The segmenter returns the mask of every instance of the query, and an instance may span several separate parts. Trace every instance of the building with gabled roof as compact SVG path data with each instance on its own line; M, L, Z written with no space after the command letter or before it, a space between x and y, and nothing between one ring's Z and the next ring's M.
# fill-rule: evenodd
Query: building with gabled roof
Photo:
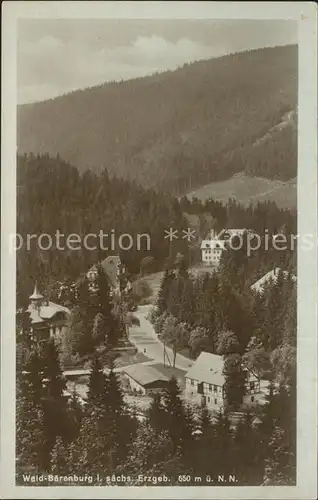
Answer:
M30 317L32 336L39 341L46 340L51 337L57 337L63 334L70 311L67 307L61 305L45 299L45 298L39 291L37 284L35 282L34 292L29 296L30 302L27 311Z
M124 276L126 271L124 266L121 261L120 257L117 255L112 255L114 256L109 256L100 262L101 267L105 274L107 278L110 288L112 295L119 296L121 295L122 291L127 292L131 289L131 284L129 280L125 280L125 286L122 286ZM97 266L93 265L89 270L86 275L89 281L91 290L94 291L95 287L96 280L97 274Z
M125 376L128 381L131 390L135 392L143 394L147 394L151 392L165 389L167 387L169 380L166 376L151 366L140 363L133 366L129 366L124 368L124 372Z
M293 282L294 282L298 281L295 275L291 275L288 271L284 271L279 268L276 268L266 273L263 277L258 280L251 286L251 290L259 294L263 293L266 286L271 284L275 284L277 281L280 272L286 280L289 276L291 278Z
M214 266L218 266L224 250L226 249L225 240L211 239L201 241L201 260L204 265Z
M185 398L194 403L200 405L204 405L214 411L223 410L225 401L224 389L225 377L223 373L224 361L223 357L218 355L207 352L202 352L186 374ZM260 379L246 367L241 366L246 373L246 388L243 403L252 403L261 400L260 385Z

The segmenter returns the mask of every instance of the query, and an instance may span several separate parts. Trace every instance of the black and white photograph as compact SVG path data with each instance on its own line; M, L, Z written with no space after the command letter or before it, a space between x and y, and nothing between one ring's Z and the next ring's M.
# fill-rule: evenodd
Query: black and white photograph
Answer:
M315 498L316 424L315 370L316 350L317 192L315 162L317 101L313 98L306 129L305 98L314 95L317 75L303 81L309 91L300 89L302 67L316 75L309 49L301 49L300 34L317 26L315 5L309 2L294 2L289 15L289 3L281 4L285 16L255 16L259 6L252 2L252 17L246 2L197 2L201 15L196 16L195 2L4 2L9 13L13 3L20 4L23 14L16 15L12 64L14 132L5 144L9 165L2 160L2 174L12 192L4 186L2 197L6 215L15 203L11 227L7 219L3 243L10 258L7 269L3 261L3 313L9 326L2 328L2 364L11 369L13 446L12 477L15 498L76 498L75 489L84 498L103 497L204 498L235 498L241 486L241 498ZM11 397L6 382L9 372L2 371L2 403ZM308 469L307 488L297 489L307 481L299 471ZM2 436L2 457L10 437ZM308 465L304 460L306 453L300 439L308 444ZM228 15L211 15L223 6ZM12 344L4 354L5 336ZM13 288L9 301L6 282ZM151 7L163 15L151 15Z

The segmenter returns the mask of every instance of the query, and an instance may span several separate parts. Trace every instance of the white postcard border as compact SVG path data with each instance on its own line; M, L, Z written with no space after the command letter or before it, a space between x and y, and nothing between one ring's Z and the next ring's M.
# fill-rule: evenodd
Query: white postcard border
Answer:
M289 487L242 487L238 486L228 487L116 487L29 487L15 486L15 254L9 252L8 235L16 230L16 104L17 100L16 83L16 60L17 18L55 18L172 19L292 19L298 21L299 45L299 89L298 216L299 234L317 234L317 15L317 8L315 2L168 2L118 2L56 2L34 1L17 2L5 1L2 5L2 166L1 201L2 212L1 279L1 337L1 488L0 493L3 498L171 498L282 499L315 498L317 483L317 322L317 249L299 251L298 264L298 343L297 364L298 386L297 411L298 430L297 435L297 486Z

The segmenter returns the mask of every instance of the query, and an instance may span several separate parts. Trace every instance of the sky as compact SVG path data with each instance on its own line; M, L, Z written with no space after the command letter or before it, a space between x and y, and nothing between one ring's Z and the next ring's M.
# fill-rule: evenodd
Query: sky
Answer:
M212 58L235 52L269 46L293 44L297 42L297 24L293 21L234 20L229 21L211 20L139 20L72 19L25 19L19 21L18 30L17 59L17 77L18 81L17 96L19 104L45 100L75 90L101 84L108 81L124 80L148 75L158 71L171 70L196 60Z

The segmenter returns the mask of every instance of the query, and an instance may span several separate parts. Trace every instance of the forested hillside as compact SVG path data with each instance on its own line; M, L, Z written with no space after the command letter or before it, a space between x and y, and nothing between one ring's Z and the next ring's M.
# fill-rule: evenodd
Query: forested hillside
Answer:
M181 237L182 230L191 226L186 214L209 214L220 231L223 227L250 227L262 236L265 227L271 235L284 225L287 234L296 234L296 217L294 212L279 209L274 203L264 203L245 207L231 200L226 204L211 200L203 203L196 199L190 201L186 198L178 200L168 195L140 187L136 183L116 178L110 179L106 169L98 174L88 171L80 174L76 168L58 157L54 159L48 155L18 156L17 167L17 232L23 239L23 244L17 254L17 282L18 298L27 299L36 279L44 289L58 280L75 279L97 262L110 254L119 254L131 273L138 274L143 258L151 256L154 262L153 271L163 269L167 264L167 259L172 263L179 252L194 263L200 259L198 243L192 248L187 240ZM121 250L118 244L120 236L125 233L131 235L134 245L128 250ZM81 240L78 250L66 247L66 237L77 234ZM179 237L169 244L165 231L171 227L179 231ZM137 245L137 234L148 234L151 246L147 249L147 240L141 239L140 249ZM98 237L101 230L110 236L102 242L109 250L102 249ZM60 244L61 250L57 246L56 233L58 229L63 237ZM97 237L88 239L88 248L83 244L85 236L92 233ZM35 235L28 245L27 236ZM282 253L278 251L277 258L280 258ZM54 242L50 247L50 236ZM128 246L126 237L124 246ZM270 259L272 252L267 252Z
M147 77L116 83L110 83L76 92L43 102L18 107L18 149L21 154L27 152L57 154L78 167L82 171L88 168L100 172L106 167L110 173L135 180L147 187L154 187L175 194L181 194L210 182L227 179L236 173L244 171L250 175L286 180L296 176L297 138L297 46L287 46L250 51L185 65L175 71L169 71Z

